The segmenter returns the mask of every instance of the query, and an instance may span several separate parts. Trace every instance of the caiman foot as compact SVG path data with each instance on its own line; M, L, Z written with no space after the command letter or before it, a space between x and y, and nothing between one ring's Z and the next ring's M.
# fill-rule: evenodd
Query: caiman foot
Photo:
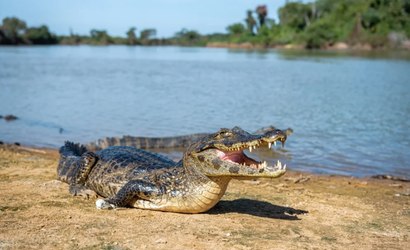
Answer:
M112 204L105 200L101 199L97 199L96 204L96 208L98 209L109 210L114 209L118 206L116 206L113 204Z
M139 199L150 200L148 199L159 194L159 189L155 184L142 180L131 180L124 185L115 195L107 199L98 199L96 202L96 209L112 209L120 207L130 207L132 201Z
M69 190L70 193L74 196L80 196L86 199L95 198L99 197L98 196L96 192L90 189L88 189L81 185L70 185Z

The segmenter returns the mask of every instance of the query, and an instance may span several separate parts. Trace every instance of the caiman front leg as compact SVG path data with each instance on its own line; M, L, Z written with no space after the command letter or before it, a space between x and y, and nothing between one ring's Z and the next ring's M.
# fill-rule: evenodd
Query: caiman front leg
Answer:
M96 202L96 209L113 209L119 207L125 207L130 206L133 201L140 199L145 200L149 200L154 197L160 194L160 189L154 184L150 182L143 180L131 180L119 190L117 194L109 198L105 199L98 199Z
M86 153L82 154L78 162L77 163L77 171L76 176L69 185L69 192L74 196L82 196L88 199L88 198L92 197L96 197L98 196L96 192L92 190L87 188L85 185L87 179L90 172L95 165L98 159L98 157L92 152L84 152Z

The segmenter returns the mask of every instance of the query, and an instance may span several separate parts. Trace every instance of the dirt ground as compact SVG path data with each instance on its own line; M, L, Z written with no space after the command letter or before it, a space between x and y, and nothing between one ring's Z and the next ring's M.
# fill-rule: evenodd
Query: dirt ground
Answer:
M225 195L220 203L207 213L190 215L134 209L123 209L104 211L95 209L95 201L74 197L68 194L68 185L55 180L58 157L57 151L0 145L0 249L356 249L409 249L410 243L410 183L387 180L363 179L335 176L322 176L304 173L290 172L278 179L257 181L232 181Z

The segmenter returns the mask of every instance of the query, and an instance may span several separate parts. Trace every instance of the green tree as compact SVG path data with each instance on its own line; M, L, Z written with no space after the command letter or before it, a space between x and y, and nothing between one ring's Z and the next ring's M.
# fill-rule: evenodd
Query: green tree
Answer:
M105 30L100 30L92 29L90 32L92 43L100 45L107 45L111 43L112 43L112 39Z
M328 45L333 44L337 38L337 34L334 30L332 25L326 22L315 22L307 28L305 33L304 34L304 39L306 43L305 46L309 49L317 49L324 48Z
M127 44L130 45L136 45L137 43L137 38L135 33L136 29L135 27L131 27L127 32L126 34L127 36Z
M4 40L3 38L3 43L8 44L17 44L22 42L22 36L24 32L27 27L26 23L22 20L19 19L15 17L7 17L3 19L3 24L2 22L1 30L3 34Z
M141 40L147 40L151 39L155 37L157 32L156 33L156 29L145 29L140 32L140 36Z
M201 37L202 37L197 31L193 30L188 30L184 28L185 29L183 29L175 34L175 39L178 44L183 45L198 45L201 41Z
M143 45L147 45L151 44L151 40L156 36L156 30L154 29L145 29L140 32L140 38L141 42Z
M285 5L285 6L280 8L279 11L280 24L284 26L288 26L295 30L296 31L302 31L309 23L309 18L311 10L307 4L305 4L298 2L290 2Z
M245 26L241 23L236 23L231 25L226 28L229 33L230 34L236 36L244 34L246 31L246 30Z
M24 35L25 40L28 40L29 43L34 44L55 44L57 43L57 39L55 35L51 33L50 32L47 26L43 25L39 27L31 27L27 29Z
M0 27L0 45L3 44L7 44L8 40L6 36Z
M200 34L196 31L192 30L188 30L184 28L185 29L183 29L175 34L176 37L179 38L190 40L195 40L199 38L200 36Z

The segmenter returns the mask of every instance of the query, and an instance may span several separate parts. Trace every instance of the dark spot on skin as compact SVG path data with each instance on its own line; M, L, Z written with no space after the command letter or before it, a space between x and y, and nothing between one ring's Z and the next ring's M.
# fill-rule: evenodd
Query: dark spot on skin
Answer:
M220 161L218 159L214 159L213 161L212 159L212 164L214 167L214 168L218 170L221 166L220 165Z
M205 157L203 156L198 156L198 160L202 162L206 161L205 160Z
M233 166L235 167L230 167L229 170L230 173L238 173L240 169L238 166Z

